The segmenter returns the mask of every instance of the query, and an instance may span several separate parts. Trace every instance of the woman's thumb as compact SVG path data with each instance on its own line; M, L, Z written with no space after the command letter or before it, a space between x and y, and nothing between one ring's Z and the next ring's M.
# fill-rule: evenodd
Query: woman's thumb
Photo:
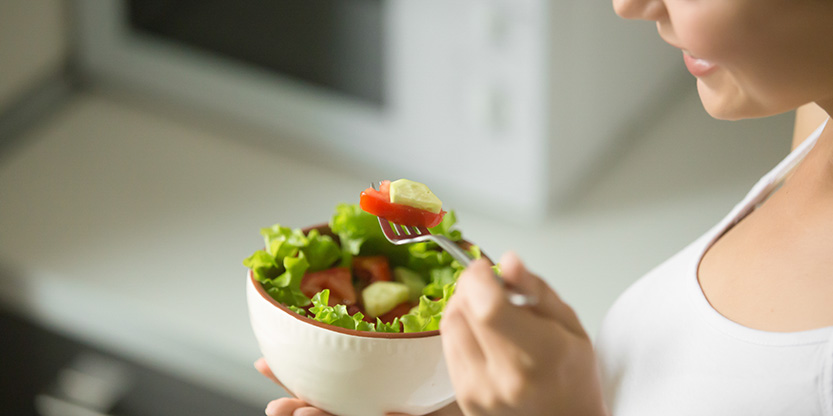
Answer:
M569 330L577 334L587 336L577 316L571 307L561 300L554 290L542 279L529 271L515 252L509 251L502 256L499 265L502 276L506 283L521 293L533 295L537 298L537 303L529 307L534 312L540 316L558 321Z

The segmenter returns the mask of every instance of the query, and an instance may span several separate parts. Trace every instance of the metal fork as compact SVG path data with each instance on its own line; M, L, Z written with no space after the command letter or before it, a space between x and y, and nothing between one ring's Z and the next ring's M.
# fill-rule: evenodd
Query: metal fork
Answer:
M442 235L433 235L428 228L415 226L405 226L391 222L381 217L377 217L381 228L386 239L393 244L398 245L428 241L432 241L446 251L456 260L466 267L470 264L473 259L469 253L454 242ZM537 296L533 294L525 294L520 292L514 287L507 284L499 274L492 272L493 276L500 286L505 289L507 299L512 305L524 307L536 305L538 301ZM378 190L375 183L371 186Z

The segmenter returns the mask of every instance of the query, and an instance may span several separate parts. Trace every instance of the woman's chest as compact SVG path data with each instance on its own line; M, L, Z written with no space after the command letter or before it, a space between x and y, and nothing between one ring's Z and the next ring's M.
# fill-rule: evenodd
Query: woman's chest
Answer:
M680 414L736 415L740 414L779 415L790 414L823 415L822 409L829 400L827 390L819 388L830 379L831 343L829 331L823 330L801 335L753 331L732 323L715 313L698 292L694 278L694 266L702 251L702 244L696 243L651 272L626 291L609 310L597 340L597 350L606 399L613 415L657 415Z
M829 326L833 325L833 254L833 216L824 211L791 207L789 199L783 189L762 206L744 219L715 242L702 258L698 270L698 281L711 306L728 319L751 328L776 332L792 332Z

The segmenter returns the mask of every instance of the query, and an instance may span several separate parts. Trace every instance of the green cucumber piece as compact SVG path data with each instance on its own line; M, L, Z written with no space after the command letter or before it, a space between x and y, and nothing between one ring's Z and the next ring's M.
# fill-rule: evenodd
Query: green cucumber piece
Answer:
M409 300L410 290L406 284L398 282L379 281L371 284L362 291L362 298L365 311L369 317L373 318L378 317L390 311L398 305Z
M397 267L393 269L394 281L405 284L409 290L409 301L412 303L417 303L422 294L423 290L426 285L425 281L419 273L404 267Z
M429 211L436 214L440 213L442 206L441 200L425 185L421 183L405 179L400 179L390 183L389 193L390 197L390 202L397 204L405 205L424 210Z

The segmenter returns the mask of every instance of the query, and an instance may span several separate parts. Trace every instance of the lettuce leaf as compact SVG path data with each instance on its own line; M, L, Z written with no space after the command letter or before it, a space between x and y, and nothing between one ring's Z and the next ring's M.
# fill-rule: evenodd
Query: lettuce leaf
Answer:
M458 241L462 239L462 235L460 231L451 228L456 224L456 215L453 210L449 210L443 217L440 223L436 226L429 229L432 234L438 234L443 235L453 241Z
M290 307L303 307L309 305L310 301L300 290L300 282L309 266L309 264L303 254L300 252L298 257L285 257L283 260L284 272L278 276L274 278L262 283L267 293L278 301Z
M294 306L289 306L289 309L296 313L300 315L305 316L307 315L307 313L306 309Z
M377 317L376 327L375 328L376 332L397 333L401 332L401 326L399 318L394 318L394 320L389 323L385 323L381 321L381 319Z
M311 317L317 321L336 326L349 329L356 329L363 323L369 325L371 324L362 321L363 316L359 311L352 317L347 311L346 306L341 304L333 306L328 306L329 294L329 290L326 289L313 296L311 301L313 305L309 310L312 315Z
M357 204L350 204L342 203L337 205L335 213L329 223L330 228L333 233L339 236L340 243L343 251L353 255L358 255L364 242L375 237L379 237L384 238L378 225L376 217L363 211Z
M436 243L427 241L407 245L408 252L409 256L407 262L406 267L412 270L426 274L432 269L452 265L453 259L449 253L445 251L437 249Z
M422 267L426 267L428 272L428 283L423 290L423 295L436 299L442 297L446 286L451 283L454 283L465 268L464 266L452 258L447 252L443 251L442 255L436 254L438 252L429 250L429 254L422 254L416 253L419 247L413 247L412 254L414 255L412 259L417 263L418 259L423 262ZM468 250L474 260L481 258L481 252L478 246L472 245Z
M252 270L255 279L263 283L268 281L280 274L282 270L282 265L277 264L274 257L265 251L263 250L259 250L244 260L243 265Z
M354 255L383 255L387 257L391 266L404 266L409 258L408 247L390 244L384 236L379 225L377 217L362 210L358 204L342 204L337 205L335 213L331 219L329 224L332 232L338 236L341 244L342 254L342 266L349 266Z
M300 248L304 255L308 260L310 264L310 272L325 270L332 267L334 263L338 261L341 257L341 249L337 243L328 235L320 235L318 230L312 230L308 236L308 244Z
M301 229L292 229L276 224L271 227L260 229L264 239L265 249L257 251L243 261L243 265L251 269L256 280L262 283L267 293L278 301L290 307L303 307L310 304L310 300L300 291L300 284L305 272L329 269L341 258L341 249L331 236L322 235L315 229L305 236Z
M436 300L432 300L424 295L420 299L419 305L410 312L400 318L403 325L403 331L406 333L438 330L444 309L456 286L456 282L445 285L443 289L443 293L442 297Z
M431 269L429 273L430 277L430 283L423 288L422 295L432 298L439 298L443 296L444 288L448 285L456 282L456 278L458 274L455 269L450 266Z
M360 311L351 316L348 312L346 306L341 304L333 306L328 306L329 296L329 290L325 289L313 296L311 301L314 306L309 309L312 318L320 322L347 329L375 332L401 332L398 318L389 323L383 323L378 317L376 324L371 323L363 320L364 316Z

